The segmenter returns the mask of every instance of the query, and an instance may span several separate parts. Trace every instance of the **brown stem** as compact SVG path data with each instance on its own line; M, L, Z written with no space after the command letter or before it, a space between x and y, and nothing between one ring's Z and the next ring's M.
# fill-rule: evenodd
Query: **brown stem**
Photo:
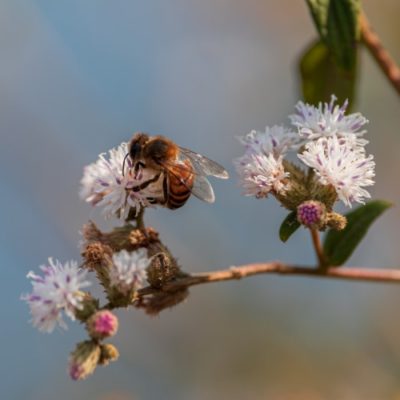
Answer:
M379 65L385 75L397 92L400 94L400 69L396 63L388 52L384 47L379 37L373 30L369 22L364 13L360 12L360 20L361 37L364 43L368 49Z
M144 232L145 235L147 235L147 231L146 231L144 223L144 207L141 207L141 208L137 216L136 217L136 228L139 229Z
M310 229L310 231L313 243L314 248L318 259L319 267L321 269L325 269L326 264L327 264L326 260L321 243L319 231L316 229Z
M167 283L160 289L149 287L139 290L139 296L143 296L156 293L174 291L196 285L222 281L235 280L255 275L264 274L274 274L315 277L361 281L377 282L400 283L400 269L371 269L360 267L348 267L344 268L328 267L324 270L311 268L310 267L284 264L280 262L271 262L267 263L250 264L222 270L200 273L189 275Z

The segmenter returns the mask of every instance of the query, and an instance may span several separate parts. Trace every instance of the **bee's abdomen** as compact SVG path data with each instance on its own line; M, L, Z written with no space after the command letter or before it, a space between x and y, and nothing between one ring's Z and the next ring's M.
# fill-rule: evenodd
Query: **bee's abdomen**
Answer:
M194 181L194 175L191 163L186 159L181 168L179 164L170 168L168 172L168 176L165 182L167 186L167 198L166 207L172 209L176 209L182 207L186 202L190 196Z

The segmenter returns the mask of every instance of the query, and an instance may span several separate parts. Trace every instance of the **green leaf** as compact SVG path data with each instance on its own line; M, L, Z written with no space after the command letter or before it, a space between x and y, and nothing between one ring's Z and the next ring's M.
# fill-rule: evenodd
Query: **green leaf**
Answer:
M327 35L327 26L328 12L330 0L307 0L308 5L316 27L321 38L325 39Z
M308 103L316 105L320 102L329 102L332 94L335 94L338 98L339 103L343 103L347 98L349 101L349 110L354 102L357 81L356 72L358 71L355 64L351 70L346 70L337 65L332 54L326 45L321 41L317 41L302 55L299 66L300 70L302 90L304 100Z
M282 223L279 232L279 236L282 242L286 242L290 237L300 226L300 224L297 219L297 213L298 212L294 211L288 214L288 215Z
M371 225L384 211L392 206L392 204L386 201L380 200L376 200L359 207L346 215L347 219L347 224L345 229L341 231L330 230L327 234L324 241L324 253L328 260L329 265L335 266L339 266L346 262L366 234Z
M360 0L307 0L310 11L317 29L322 40L327 46L333 55L338 65L347 70L353 69L357 59L357 44L360 34L359 22Z
M327 40L328 46L335 55L338 64L347 70L351 70L354 66L356 62L356 54L357 42L359 38L359 26L358 22L359 6L359 1L351 0L331 0L329 7L327 25Z

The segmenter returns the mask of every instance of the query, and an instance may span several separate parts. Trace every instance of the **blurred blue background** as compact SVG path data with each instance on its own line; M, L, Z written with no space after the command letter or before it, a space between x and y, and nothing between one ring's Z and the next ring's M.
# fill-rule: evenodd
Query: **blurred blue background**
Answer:
M152 319L135 310L120 313L120 331L114 341L122 353L118 362L106 368L99 368L86 382L71 382L66 372L67 353L86 335L81 327L71 323L67 333L40 334L29 325L28 308L18 297L31 289L25 273L45 262L50 255L62 260L79 259L80 228L90 217L106 229L112 225L79 199L78 192L83 166L95 160L98 154L128 139L136 129L167 135L181 145L196 150L225 165L233 175L230 181L213 181L218 201L212 207L193 198L178 212L160 209L147 212L147 222L155 227L188 272L222 268L243 263L275 259L301 263L314 263L310 242L305 232L298 232L286 246L277 239L277 230L285 213L274 200L260 201L240 195L231 161L243 151L235 137L265 126L284 122L299 98L296 59L316 35L304 1L228 0L150 0L57 0L0 0L0 173L2 185L0 259L3 273L0 308L4 323L0 331L2 361L0 365L1 399L90 399L111 400L152 399L310 399L400 399L400 293L399 286L267 276L194 288L187 302ZM372 191L374 196L400 202L399 168L400 118L398 98L367 53L363 53L358 108L369 118L369 151L377 157L377 182ZM400 268L399 232L400 214L396 207L378 221L349 264ZM396 0L363 1L367 14L394 57L400 61L399 30L400 3Z

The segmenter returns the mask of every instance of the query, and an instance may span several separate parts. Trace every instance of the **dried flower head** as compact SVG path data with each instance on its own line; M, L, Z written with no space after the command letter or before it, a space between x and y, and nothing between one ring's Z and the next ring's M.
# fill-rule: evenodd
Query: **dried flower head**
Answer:
M339 198L349 207L353 202L364 203L364 199L370 197L370 194L362 187L374 185L374 171L375 163L372 155L366 156L363 152L355 151L350 142L340 142L338 138L334 136L327 139L323 138L307 143L304 153L297 155L306 165L314 169L318 177L320 183L324 185L332 185L335 189Z
M335 212L331 212L327 214L327 225L331 228L338 231L342 230L346 227L347 223L347 219L345 216Z
M113 345L108 343L100 345L100 351L101 349L100 357L98 363L100 365L106 366L107 365L111 362L113 362L117 360L119 356L119 352L117 348Z
M290 115L289 118L294 126L298 128L299 135L304 138L310 140L315 140L321 138L336 137L342 140L348 141L355 147L362 147L369 142L361 138L367 132L361 128L369 121L360 113L353 113L345 116L346 109L348 105L347 99L342 106L335 105L337 98L332 94L330 103L319 103L318 107L299 101L296 106L297 114Z
M53 260L49 257L49 265L40 267L44 274L42 277L30 271L27 276L32 280L33 289L31 294L22 296L22 300L26 301L30 308L32 316L32 324L41 331L46 332L52 332L58 323L61 327L66 328L66 325L62 318L62 310L70 319L75 320L75 311L82 309L82 302L84 298L84 294L79 290L90 285L85 279L86 271L79 269L77 263L73 261L62 264L57 260Z
M85 261L84 263L84 267L93 270L103 267L109 263L112 257L112 249L109 245L102 243L100 241L90 242L83 248L82 255Z

